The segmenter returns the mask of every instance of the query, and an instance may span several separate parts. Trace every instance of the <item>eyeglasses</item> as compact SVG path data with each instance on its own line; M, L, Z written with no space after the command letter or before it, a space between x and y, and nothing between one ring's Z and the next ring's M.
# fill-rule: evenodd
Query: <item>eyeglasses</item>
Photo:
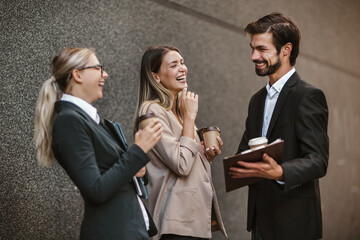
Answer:
M101 70L101 77L103 77L104 67L102 64L97 64L99 65L87 66L88 67L76 68L79 70L83 70L91 68L100 68Z

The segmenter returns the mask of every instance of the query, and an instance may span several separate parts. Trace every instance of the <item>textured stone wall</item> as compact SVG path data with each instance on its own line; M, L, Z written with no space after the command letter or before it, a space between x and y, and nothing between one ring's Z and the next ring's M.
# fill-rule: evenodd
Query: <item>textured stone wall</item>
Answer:
M222 157L232 155L236 150L244 128L248 102L251 95L266 83L267 79L256 76L250 57L249 39L243 34L242 29L247 23L273 11L282 12L294 18L302 31L302 41L296 69L305 80L323 89L327 97L330 112L329 133L331 143L329 172L321 181L324 230L324 240L360 239L360 147L360 96L360 76L359 71L360 53L360 3L356 0L287 1L283 0L266 1L226 0L100 0L96 1L84 0L41 1L0 0L0 47L0 81L0 239L77 239L83 212L83 204L78 191L57 163L48 169L37 166L32 139L33 131L33 115L38 92L43 82L50 77L49 66L53 55L63 47L76 46L93 47L110 76L104 89L104 98L95 103L101 116L121 122L128 141L132 142L131 129L137 94L140 60L143 53L149 45L158 44L174 45L180 48L189 70L188 80L189 88L200 95L200 108L197 120L197 126L218 125L221 129L224 142ZM225 193L221 156L212 165L213 176L225 224L231 240L250 239L250 235L246 230L247 188ZM224 239L217 232L212 239Z

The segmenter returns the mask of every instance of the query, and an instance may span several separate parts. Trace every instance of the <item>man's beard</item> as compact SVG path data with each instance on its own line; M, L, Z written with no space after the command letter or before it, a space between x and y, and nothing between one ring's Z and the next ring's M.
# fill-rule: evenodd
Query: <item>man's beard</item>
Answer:
M255 67L255 71L258 76L265 76L270 75L274 73L280 68L281 64L280 58L278 56L278 60L275 64L268 66L268 63L265 61L252 61L255 63L265 63L266 65L266 67L262 69L259 69Z

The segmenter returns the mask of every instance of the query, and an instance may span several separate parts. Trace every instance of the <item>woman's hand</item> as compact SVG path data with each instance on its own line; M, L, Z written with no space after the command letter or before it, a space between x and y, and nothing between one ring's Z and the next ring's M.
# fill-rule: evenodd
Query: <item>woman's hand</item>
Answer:
M217 140L219 144L220 148L219 148L215 145L210 147L211 148L205 148L204 142L202 140L201 144L202 149L204 152L206 157L209 162L212 162L213 160L216 156L221 154L221 150L219 149L222 147L223 143L222 139L218 136L217 135Z
M188 137L192 139L194 139L194 131L195 121L198 110L198 95L189 91L185 88L181 91L181 95L179 99L179 108L183 121L183 131L182 135Z
M181 93L181 95L179 99L179 109L181 114L184 121L188 119L191 120L195 121L196 116L198 111L198 95L192 92L188 91L187 92L187 88L184 88Z
M158 119L152 119L150 123L143 129L139 130L135 135L135 139L134 143L137 145L146 153L151 150L160 139L161 139L162 135L162 127Z
M135 176L138 177L143 177L145 175L146 171L146 167L145 166L143 167L137 172Z

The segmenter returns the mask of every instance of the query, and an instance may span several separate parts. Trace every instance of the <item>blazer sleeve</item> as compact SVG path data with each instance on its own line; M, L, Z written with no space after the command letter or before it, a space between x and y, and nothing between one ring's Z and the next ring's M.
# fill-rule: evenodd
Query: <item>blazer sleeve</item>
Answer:
M327 133L328 117L328 109L325 96L321 90L313 88L303 96L298 107L295 124L295 132L298 139L299 148L301 157L282 163L285 181L285 191L290 189L294 186L322 177L326 174L328 165L329 147L329 141Z
M56 118L53 128L53 138L52 147L56 158L66 171L72 180L79 189L85 199L95 204L100 204L106 201L114 195L124 184L128 184L129 179L137 173L139 169L145 165L149 160L146 154L137 146L133 145L122 155L118 154L119 157L111 167L101 174L97 162L102 162L102 159L96 159L95 152L92 139L99 136L93 136L88 120L80 117L75 114L65 114ZM103 142L106 146L106 141Z
M152 112L156 114L162 126L163 130L163 135L161 139L155 146L155 151L159 157L164 163L170 169L175 173L180 176L187 176L190 172L200 148L200 144L193 139L183 136L175 136L171 128L171 121L168 117L168 114L165 109L158 104L154 103L156 104L151 104L148 110L148 113Z

